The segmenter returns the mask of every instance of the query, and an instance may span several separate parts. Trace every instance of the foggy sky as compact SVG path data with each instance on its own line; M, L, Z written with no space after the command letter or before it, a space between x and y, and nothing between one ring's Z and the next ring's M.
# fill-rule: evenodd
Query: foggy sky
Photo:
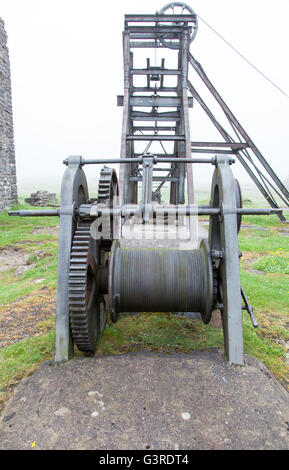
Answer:
M57 190L64 170L62 160L69 155L82 155L86 157L119 157L122 113L122 108L116 106L116 96L123 93L122 41L123 17L125 13L153 13L167 3L150 0L139 2L127 0L117 3L88 0L0 0L0 15L5 22L10 53L17 174L20 190L35 183L38 189L50 188ZM208 76L281 179L289 175L288 120L289 100L258 75L200 21L198 35L191 46L191 52L203 66ZM289 61L288 50L289 36L288 27L289 5L287 0L244 0L240 3L229 0L195 0L187 3L260 69L289 95ZM190 112L192 140L214 140L217 136L212 130L209 122L195 106ZM203 184L207 177L207 170L197 167L194 174L198 182ZM243 184L249 182L246 174L236 165L235 172ZM97 169L89 167L86 171L93 177ZM145 67L145 55L139 57L144 61L139 67ZM159 50L157 59L162 59Z

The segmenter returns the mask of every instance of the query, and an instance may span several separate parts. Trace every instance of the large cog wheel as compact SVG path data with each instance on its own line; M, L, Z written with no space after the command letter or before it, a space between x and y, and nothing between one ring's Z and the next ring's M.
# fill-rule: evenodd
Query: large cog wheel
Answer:
M97 241L92 239L90 232L90 224L78 223L73 237L69 276L69 303L70 325L73 339L79 350L91 353L95 353L97 345L105 327L107 315L105 301L104 297L99 294L98 277L97 271L100 259L100 255Z
M99 274L102 268L106 266L108 262L108 255L114 234L115 224L112 217L108 216L109 220L107 221L103 220L102 224L108 221L109 228L109 235L106 231L101 237L102 226L99 227L100 237L94 237L92 227L90 223L79 222L76 227L72 241L69 275L69 308L70 324L72 337L79 350L89 353L95 353L98 343L106 325L107 316L106 301L106 296L101 294L100 279ZM98 188L98 194L97 203L99 207L112 208L114 197L118 195L118 184L115 170L105 167L101 170Z
M115 170L106 166L104 166L101 171L98 186L98 195L97 202L99 207L103 206L105 208L113 208L114 203L117 203L116 199L118 198L119 194L119 190L117 176ZM119 217L109 216L103 216L103 224L98 229L99 233L99 237L101 241L101 247L104 251L108 252L110 251L113 239L119 238L119 234L120 226Z
M117 178L115 170L106 166L101 169L98 187L98 204L105 203L108 207L112 207L113 201L113 197L119 195Z

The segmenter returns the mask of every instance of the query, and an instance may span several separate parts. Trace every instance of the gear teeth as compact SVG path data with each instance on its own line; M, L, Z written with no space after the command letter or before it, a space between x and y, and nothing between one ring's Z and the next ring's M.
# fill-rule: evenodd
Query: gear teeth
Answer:
M89 330L87 306L87 278L88 258L90 247L90 243L91 239L90 234L90 225L79 223L76 228L74 235L72 246L69 276L69 301L70 323L72 335L77 346L81 351L94 353L95 345L91 344L89 337Z
M115 171L111 168L105 166L101 169L98 187L98 196L97 201L100 206L102 204L107 207L112 207L113 197L118 195L118 186ZM113 238L113 223L110 226L110 234L108 238L102 239L102 247L104 251L109 251L110 249Z
M110 200L112 193L111 195L112 188L111 186L113 170L111 168L105 167L101 169L98 188L98 203L103 203L108 204Z
M84 222L79 222L75 230L72 244L69 277L69 301L70 323L72 336L78 348L82 351L94 353L95 349L95 345L91 343L89 331L89 321L87 303L88 288L87 281L88 260L91 240L90 225ZM98 188L98 196L97 200L98 204L104 204L110 207L111 202L114 195L113 175L114 170L106 166L101 169Z

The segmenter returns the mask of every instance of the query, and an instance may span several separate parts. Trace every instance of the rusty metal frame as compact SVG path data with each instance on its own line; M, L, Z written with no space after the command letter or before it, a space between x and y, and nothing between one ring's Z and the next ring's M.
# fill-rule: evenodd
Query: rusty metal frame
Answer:
M124 96L118 96L118 105L123 107L123 118L121 142L121 158L135 158L137 162L120 166L120 192L124 204L138 203L138 183L143 180L140 173L141 165L136 159L149 151L152 142L159 141L164 153L157 153L158 157L190 158L192 153L217 155L222 154L235 155L272 208L279 208L278 199L289 207L289 192L256 146L210 81L201 65L190 52L191 34L196 15L180 15L182 22L178 22L178 16L159 13L153 15L125 15L123 39L124 53ZM194 203L194 186L192 165L181 162L172 162L167 175L162 177L161 189L165 180L170 186L170 204ZM144 68L134 68L133 51L139 47L148 49L155 48L165 49L164 33L166 38L172 37L179 44L176 50L178 57L178 67L173 69L165 68L165 61L163 57L160 65L151 66L149 58ZM190 135L189 108L193 107L192 98L198 102L223 138L224 142L191 142ZM234 133L234 139L218 121L188 78L189 65L191 65L213 96L224 113L227 120ZM164 86L166 76L177 76L177 86ZM134 143L140 141L147 144L143 153L136 152ZM144 86L134 86L134 76L144 76ZM173 141L173 152L167 153L164 145L169 141ZM156 76L160 79L157 87L152 86L153 80ZM155 124L146 126L140 123L149 121ZM286 220L280 210L279 217L282 221ZM149 111L142 111L138 107L147 107ZM173 92L176 96L167 96ZM159 125L163 122L170 125ZM188 190L185 197L185 186ZM154 93L150 97L147 93ZM154 172L159 170L154 167ZM167 106L170 110L166 111Z
M160 181L159 189L167 182L170 186L170 204L177 204L193 204L194 200L192 165L176 160L181 157L191 159L191 147L189 117L189 107L193 107L193 100L188 95L188 57L192 28L196 20L196 15L180 15L181 23L177 23L176 15L160 14L153 15L125 15L123 39L124 74L124 96L118 96L118 105L123 107L123 120L121 140L121 159L134 158L136 163L120 164L120 193L124 204L138 203L138 183L142 181L142 163L138 161L139 156L145 156L149 151L152 142L159 141L163 152L158 154L159 159L167 157L166 142L173 141L173 151L168 155L175 160L171 162L166 176L156 176L158 169L155 165L152 172L154 181ZM151 49L156 47L165 48L162 42L165 33L166 40L172 35L174 42L179 45L176 51L178 68L174 69L166 68L164 57L159 65L152 66L147 58L146 67L139 69L135 68L133 58L133 50L139 47ZM177 76L177 86L165 86L166 76ZM134 76L144 76L143 86L134 86ZM144 142L144 152L141 154L135 150L135 142ZM149 111L141 111L137 107L147 107ZM154 124L145 126L142 122L150 121ZM169 125L160 125L159 123L168 121ZM185 186L187 186L187 198L185 194ZM166 107L170 107L170 111L165 111ZM158 86L153 86L157 79ZM152 93L150 97L147 92Z

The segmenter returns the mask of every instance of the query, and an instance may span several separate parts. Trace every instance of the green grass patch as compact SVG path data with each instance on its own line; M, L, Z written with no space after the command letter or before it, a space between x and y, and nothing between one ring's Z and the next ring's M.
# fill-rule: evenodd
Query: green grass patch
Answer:
M289 288L288 277L285 275L278 275L270 274L263 276L259 276L241 269L241 283L249 300L254 307L260 311L270 312L270 311L288 315L288 308Z
M53 257L48 257L34 264L33 267L23 273L22 275L15 277L15 268L11 269L0 277L1 281L0 288L0 303L5 304L14 301L30 294L44 286L50 288L56 288L57 278L57 256Z
M281 253L276 252L276 255L273 255L265 256L259 259L254 263L252 265L253 268L259 270L269 273L276 273L289 274L289 256L285 256Z
M42 240L49 240L50 235L43 233L37 234L37 229L54 228L58 227L58 217L19 217L9 216L7 210L0 214L0 248L14 244L30 238L35 241ZM26 204L19 204L11 208L11 210L35 210L35 208ZM36 233L32 234L33 230Z
M289 254L288 238L285 237L278 232L278 229L284 228L284 226L276 215L272 215L268 216L242 216L242 223L261 228L259 229L251 229L241 228L239 235L239 247L241 251L265 253L276 252L282 251ZM268 230L261 230L266 229Z
M11 255L11 264L7 270L0 273L0 304L11 302L29 294L37 290L43 285L52 288L56 288L57 278L57 254L58 250L57 243L58 217L10 217L7 211L0 214L0 249L11 249L15 250L15 264L13 264L13 251ZM28 266L19 274L19 269L17 258L22 255L30 254L27 261ZM23 209L36 209L23 203L11 208L16 210ZM39 284L38 279L44 279Z
M4 348L0 349L0 406L7 397L9 393L9 387L17 382L24 377L29 375L38 367L40 363L52 357L54 345L54 332L52 331L43 336L32 337Z
M262 338L258 332L252 328L252 326L249 320L245 319L243 323L244 347L246 353L254 357L264 363L267 368L272 371L276 378L282 382L288 389L289 383L288 365L285 360L286 354L284 347L281 346L266 338Z
M286 362L286 349L284 345L289 339L288 321L289 317L288 298L289 300L289 288L288 275L280 274L267 274L264 276L260 276L241 269L241 283L248 298L249 302L254 308L254 313L259 324L259 328L255 330L252 326L248 314L244 311L243 319L245 352L262 361L281 382L289 389L289 366Z
M273 214L274 215L268 215L264 216L258 215L248 215L242 216L242 222L246 224L254 225L265 228L268 227L283 226L283 225L278 216Z
M198 321L193 321L184 317L180 317L164 313L148 313L125 317L116 323L106 328L100 344L99 351L104 354L110 354L127 350L148 349L158 351L176 351L189 352L196 349L207 349L223 346L222 331L211 326L207 326Z
M288 242L288 238L283 236L277 232L272 228L267 231L261 231L253 229L245 230L247 229L241 229L239 236L239 247L241 251L258 252L265 253L276 252L282 250L286 253L289 251Z

